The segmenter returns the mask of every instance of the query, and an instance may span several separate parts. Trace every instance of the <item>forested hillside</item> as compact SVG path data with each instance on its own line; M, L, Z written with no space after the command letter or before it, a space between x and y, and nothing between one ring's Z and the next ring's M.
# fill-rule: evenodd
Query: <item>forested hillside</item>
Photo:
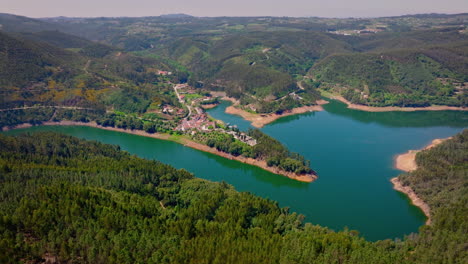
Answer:
M348 45L322 33L290 32L266 32L246 33L241 35L231 34L221 38L211 39L204 37L189 37L177 38L166 43L162 42L162 47L152 52L160 53L182 64L193 73L191 80L193 86L201 86L210 90L219 90L226 91L227 95L241 100L242 105L254 104L260 112L272 112L286 108L275 107L275 100L285 101L290 93L299 92L305 100L301 104L313 104L320 98L318 93L314 90L302 90L298 87L297 83L312 65L318 60L330 54L347 51Z
M0 31L0 83L2 91L6 92L8 87L24 87L33 85L40 82L45 82L49 75L52 79L63 80L69 79L69 75L78 75L77 68L85 63L84 59L74 53L43 43L37 43L15 38Z
M16 107L29 106L36 104L47 105L74 106L95 108L108 108L112 105L115 109L126 112L145 112L152 102L156 100L170 104L174 104L175 99L168 93L173 89L165 83L171 80L178 82L177 72L171 76L162 76L157 74L157 70L169 70L169 66L155 59L138 57L123 52L109 46L89 41L55 31L16 35L12 35L0 32L0 90L2 94L1 109Z
M429 106L433 104L439 105L462 106L468 106L468 97L466 93L468 78L468 41L463 41L450 44L423 47L416 49L403 49L378 52L372 52L332 55L313 66L309 72L313 79L321 83L321 88L341 94L347 99L354 103L375 106Z
M95 44L95 43L89 40L83 38L68 34L62 32L57 30L52 31L28 32L19 33L18 36L25 38L38 42L46 42L50 44L61 48L70 49L78 49L86 47Z
M188 16L169 16L134 18L53 18L37 20L6 14L0 14L1 29L35 41L44 41L52 45L72 50L88 58L107 58L121 51L128 52L152 60L158 70L170 70L178 74L173 80L186 81L195 88L226 91L229 96L240 99L241 105L255 112L262 113L282 112L298 106L314 104L320 96L316 88L326 89L342 95L353 103L375 106L426 106L434 104L457 106L466 106L467 72L467 14L443 15L436 14L366 19L289 18L269 17L252 17L238 18L224 17L204 18ZM91 62L92 70L112 84L123 74L105 66L115 64L115 58L110 62ZM155 80L141 73L149 69L145 62L131 69L131 78L139 77L138 85L145 77L148 84ZM86 39L98 42L85 46ZM82 74L87 59L78 69ZM74 35L66 37L63 32ZM134 61L126 63L134 66Z
M133 130L143 130L149 133L159 132L172 134L174 133L192 135L196 132L217 129L214 123L210 125L196 124L193 133L180 128L183 122L188 123L191 119L204 118L208 124L208 119L201 109L191 109L204 99L213 100L206 91L193 91L187 98L192 100L188 105L178 97L175 86L187 77L185 72L174 68L174 72L164 71L172 66L157 59L132 55L101 43L96 43L56 31L42 31L14 36L0 32L0 78L0 92L4 95L0 103L0 129L25 123L38 124L48 121L59 121L66 120L84 122L95 121L98 125ZM312 171L300 155L294 155L284 163L274 162L269 166L279 166L288 172L307 173ZM248 157L267 159L271 157L290 156L284 146L281 153L269 155L259 155L253 152L253 148L237 140L232 148L219 148L219 150L236 155L241 154L243 148L248 148ZM233 136L217 131L226 137L234 141ZM190 116L192 112L197 112L198 116Z
M214 183L194 178L190 173L153 161L144 160L121 151L116 147L53 133L43 133L13 137L0 135L0 235L1 263L24 262L37 263L49 260L64 262L113 263L327 263L465 263L468 258L463 248L467 241L466 230L466 176L466 131L453 140L418 156L420 167L425 157L447 163L437 171L437 177L431 177L431 186L439 186L440 181L449 181L451 186L439 192L432 191L423 197L434 207L433 201L443 201L435 197L450 195L450 203L440 203L434 210L434 226L422 227L420 235L412 235L403 242L389 240L372 243L360 238L355 231L336 232L304 222L302 217L281 208L274 202L246 193L239 193L226 183ZM447 158L449 153L455 158Z
M199 106L218 101L208 92L221 91L239 100L244 110L261 113L278 113L299 106L314 104L320 97L319 89L339 94L354 103L376 106L426 106L435 104L467 107L468 59L468 15L426 15L365 19L238 17L201 18L183 15L135 18L63 18L35 19L0 13L0 128L26 123L37 124L47 121L73 120L117 128L182 135L235 156L253 157L290 172L312 173L309 163L299 154L290 152L281 143L255 129L243 134L209 118ZM357 231L344 230L337 232L305 222L303 217L279 207L277 203L248 193L239 193L225 183L214 183L196 178L188 172L158 162L138 158L111 146L52 133L44 133L11 137L0 134L0 263L41 263L47 261L78 263L467 263L468 225L467 130L433 149L417 155L418 170L401 176L402 183L411 187L431 207L432 225L422 227L420 232L401 239L370 242L359 236ZM239 139L249 137L258 141L251 145Z
M468 130L464 130L462 133L427 151L423 151L417 154L416 159L419 169L410 173L401 175L400 179L405 186L410 186L420 198L424 200L431 208L432 225L421 228L419 238L411 243L415 248L414 255L423 263L466 263L468 259L468 254L466 247L468 239Z

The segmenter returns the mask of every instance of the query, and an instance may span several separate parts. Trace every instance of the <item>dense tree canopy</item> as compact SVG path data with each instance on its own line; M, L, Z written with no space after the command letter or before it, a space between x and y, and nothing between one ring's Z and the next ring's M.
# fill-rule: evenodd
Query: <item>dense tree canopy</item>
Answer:
M314 104L320 97L318 88L339 93L352 102L377 106L427 106L433 104L467 106L467 33L460 21L466 21L467 15L421 15L392 18L352 19L242 17L236 18L198 18L189 16L130 18L55 18L38 20L0 13L0 128L26 123L37 124L47 121L71 120L127 129L171 133L188 111L175 96L172 84L188 82L196 92L225 91L227 95L239 99L241 106L260 113L280 113L298 106ZM195 178L191 173L158 162L138 158L111 146L52 133L43 133L13 137L0 135L0 263L41 263L45 261L81 263L467 263L468 221L467 130L433 149L417 155L418 170L401 176L402 183L410 187L430 205L433 224L402 240L369 242L350 229L337 232L305 222L302 216L279 207L277 203L248 193L239 193L225 183L214 183ZM250 146L225 133L196 134L197 140L228 153L265 160L268 165L299 173L312 172L309 163L299 154L289 152L281 143L258 130L251 130L247 134L256 139L258 144ZM178 114L163 114L161 109L169 109ZM217 102L214 97L205 103Z
M463 188L466 183L466 130L461 136L423 154L452 165L443 167L458 170L464 166L465 178L454 178L462 184L453 184L450 204L441 203L434 215L435 225L421 228L421 233L402 242L389 240L372 243L360 238L355 231L334 232L321 227L303 223L303 217L278 207L277 203L246 193L239 193L226 183L214 183L194 178L190 173L153 161L144 160L120 151L118 147L91 142L49 132L11 137L0 135L0 237L1 261L7 263L25 261L33 263L49 260L64 262L104 263L364 263L464 263L468 259L463 246L466 242L466 193ZM438 172L451 180L452 174L443 169ZM435 194L428 194L427 199L441 195L445 191ZM448 158L442 153L455 153L455 158ZM419 155L418 162L423 166L424 155Z

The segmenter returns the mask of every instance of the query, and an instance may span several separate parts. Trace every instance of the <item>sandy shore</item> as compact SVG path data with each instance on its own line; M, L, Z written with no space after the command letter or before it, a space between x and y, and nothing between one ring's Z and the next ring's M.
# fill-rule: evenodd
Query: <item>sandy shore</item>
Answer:
M450 138L442 139L437 139L433 140L430 144L421 150L410 150L406 153L402 154L396 156L394 167L398 169L406 172L410 172L415 170L417 169L416 158L416 154L421 151L430 149L451 138L450 136Z
M291 172L288 172L276 167L268 167L266 161L253 159L240 156L233 156L227 153L219 151L215 148L211 148L205 145L193 141L183 137L179 138L181 140L173 140L169 134L156 133L152 134L139 130L130 130L119 128L101 126L93 122L86 123L71 121L61 121L59 122L43 122L42 125L51 126L61 125L62 126L85 126L107 130L154 138L173 141L198 150L214 154L226 158L262 168L267 171L296 180L304 182L312 182L318 178L317 175L311 174L303 174L299 175ZM32 124L21 124L12 128L4 127L1 129L4 131L15 129L32 127Z
M420 208L426 216L427 217L426 224L426 225L430 225L431 223L430 208L428 204L418 197L411 187L407 186L403 186L398 177L396 177L391 179L392 184L394 189L407 195L411 201L413 205L414 205Z
M362 105L354 104L347 100L341 96L335 95L329 98L338 100L348 105L348 108L358 110L370 112L381 112L400 111L404 112L425 111L442 111L446 110L461 111L467 111L468 109L464 107L442 106L417 107L397 107L393 106L381 107L374 107Z
M427 150L432 148L451 138L447 138L445 139L437 139L433 140L430 144L421 150L410 150L406 153L396 156L395 161L395 168L406 172L410 172L416 170L417 166L415 158L417 153L423 150ZM410 186L403 186L398 177L396 177L391 179L392 184L393 182L394 189L407 195L415 206L419 207L423 211L427 218L426 225L430 225L431 221L430 211L430 207L420 198L417 195L414 191Z
M202 104L199 106L205 109L209 109L214 108L219 105L219 103L216 103L212 104Z
M305 113L315 111L323 111L323 107L321 105L328 103L327 101L323 100L318 100L317 105L309 106L305 106L292 109L293 110L286 111L281 114L257 114L245 111L234 106L227 107L225 112L229 114L233 114L241 116L244 119L251 122L254 127L260 128L267 124L268 124L280 118L287 116Z

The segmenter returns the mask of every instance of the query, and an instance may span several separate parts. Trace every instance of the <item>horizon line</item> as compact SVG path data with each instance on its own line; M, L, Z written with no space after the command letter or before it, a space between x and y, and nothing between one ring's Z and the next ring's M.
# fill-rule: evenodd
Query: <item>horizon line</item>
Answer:
M176 16L184 16L194 18L308 18L331 19L366 19L389 18L394 18L410 16L435 15L444 15L448 16L463 15L468 15L468 12L444 13L438 13L434 12L426 13L413 13L397 15L381 16L352 16L334 17L308 16L271 16L267 15L251 16L222 16L224 15L216 16L200 16L192 15L184 13L172 13L149 16L146 15L142 16L62 16L64 15L56 16L47 16L43 17L29 16L11 13L4 13L0 13L0 14L4 14L17 16L35 19L55 19L59 18L80 19L112 18L149 18L153 17Z

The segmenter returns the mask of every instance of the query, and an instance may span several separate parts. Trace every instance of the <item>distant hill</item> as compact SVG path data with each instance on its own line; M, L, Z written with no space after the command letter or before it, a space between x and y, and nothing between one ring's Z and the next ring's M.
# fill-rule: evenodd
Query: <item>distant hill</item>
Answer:
M449 14L435 13L427 13L423 14L418 14L406 15L394 17L394 18L401 17L403 18L407 17L412 18L410 17L419 18L444 18L456 16L467 16L468 14L468 13Z
M440 29L422 30L406 32L400 32L396 33L392 32L387 32L378 34L355 37L345 37L343 40L351 44L356 52L366 52L370 51L379 52L384 52L389 50L404 49L413 49L421 47L426 47L436 45L447 44L464 41L468 41L468 34L461 34L459 27L446 27L448 28Z
M35 19L3 14L0 21L5 31L15 32L20 37L43 42L59 47L70 49L87 58L102 59L122 51L131 52L158 62L158 68L178 69L180 79L200 88L226 91L228 95L240 99L242 105L248 105L262 113L280 111L315 102L319 95L315 87L328 88L334 86L342 86L340 93L353 102L381 106L385 105L418 106L434 104L465 105L465 82L466 54L463 46L468 40L468 14L441 15L437 14L412 15L408 16L358 19L267 17L194 17L183 14L177 14L149 17L68 18L64 17Z
M4 31L11 32L36 32L43 31L58 30L63 29L63 26L53 23L49 23L49 22L16 15L8 14L4 13L0 13L0 29Z
M83 48L87 46L94 45L95 43L89 40L83 38L68 34L56 30L54 31L49 31L31 32L19 33L20 37L29 39L38 42L46 42L57 47L64 48Z
M180 13L176 13L178 14L168 14L160 15L160 17L165 18L191 18L195 17L187 14Z
M299 90L294 75L305 75L307 70L317 61L330 54L351 51L351 46L345 42L337 40L323 33L317 32L310 33L302 32L257 32L238 35L230 35L218 40L212 40L202 37L191 38L187 37L176 39L163 44L156 52L160 52L171 59L180 63L193 72L193 79L204 82L204 87L209 89L226 91L228 95L242 100L247 103L257 104L261 108L271 109L266 105L265 100L272 100L280 98ZM311 91L311 103L319 96Z

